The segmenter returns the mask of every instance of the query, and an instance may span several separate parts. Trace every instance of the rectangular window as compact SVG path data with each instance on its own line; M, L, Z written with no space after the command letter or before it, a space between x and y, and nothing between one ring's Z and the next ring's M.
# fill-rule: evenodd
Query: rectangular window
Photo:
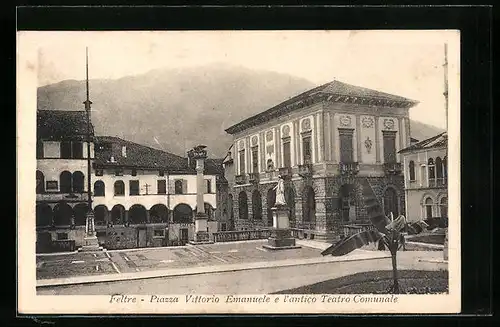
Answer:
M83 143L81 142L72 142L72 158L77 159L83 159Z
M165 235L165 230L163 229L155 229L154 232L154 237L164 237Z
M211 190L211 180L209 179L205 179L205 184L206 194L208 194L212 193Z
M175 194L183 194L183 180L182 180L178 179L180 180L175 180L174 185L175 183Z
M130 180L129 183L129 193L131 196L134 195L139 195L139 181L137 180Z
M57 240L67 240L68 238L68 234L66 233L57 233Z
M221 223L221 231L226 231L227 230L227 226L226 223Z
M123 176L123 169L116 169L115 172L115 176Z
M103 176L103 169L96 169L95 171L95 175L98 176Z
M58 189L58 181L46 181L46 188L44 188L48 191L57 191Z
M340 162L345 163L351 163L354 161L353 158L353 131L355 130L349 129L339 129L340 151Z
M69 141L62 141L60 144L60 155L62 159L69 159L72 157L71 152L72 154L71 142Z
M311 138L310 136L306 136L302 138L303 148L303 160L304 164L310 164L312 161L312 153L311 142Z
M164 170L159 170L159 176L162 177L164 176Z
M258 173L258 147L256 146L254 147L252 147L252 172L254 173Z
M396 161L396 132L393 132L383 131L383 140L384 162L387 163L395 163Z
M240 175L246 174L245 173L245 151L243 150L242 149L239 153L239 171Z
M160 194L166 194L166 180L158 180L157 183L157 193Z
M137 170L136 169L132 169L131 172L131 176L137 176Z
M291 145L290 139L286 139L284 140L283 141L283 166L286 167L291 167L291 148L290 143Z

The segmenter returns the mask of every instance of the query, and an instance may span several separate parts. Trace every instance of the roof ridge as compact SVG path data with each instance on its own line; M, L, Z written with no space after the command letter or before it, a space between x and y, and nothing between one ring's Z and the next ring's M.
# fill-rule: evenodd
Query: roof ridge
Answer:
M129 143L146 148L156 151L162 152L179 158L180 159L186 159L186 157L183 157L173 153L163 150L154 148L150 146L143 144L137 143L133 141L127 140L117 136L101 135L100 136L96 136L97 140L100 137L105 137L118 139L125 142Z

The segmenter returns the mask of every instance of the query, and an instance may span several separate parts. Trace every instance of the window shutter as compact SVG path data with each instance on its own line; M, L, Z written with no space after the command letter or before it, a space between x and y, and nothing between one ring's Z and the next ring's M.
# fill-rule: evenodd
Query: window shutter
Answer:
M175 181L171 182L173 181L167 180L168 190L168 194L175 194Z
M182 183L182 193L185 194L187 193L187 180L184 180L183 178Z

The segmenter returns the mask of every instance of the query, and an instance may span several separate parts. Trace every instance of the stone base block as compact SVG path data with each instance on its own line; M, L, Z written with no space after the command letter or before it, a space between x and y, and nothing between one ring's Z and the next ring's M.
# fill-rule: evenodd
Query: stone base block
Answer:
M103 247L101 246L99 246L98 240L96 236L92 236L94 237L88 237L84 238L84 242L86 244L77 250L80 252L94 252L103 251Z
M277 250L292 249L301 248L300 246L296 246L295 238L291 237L291 231L287 229L273 229L271 233L271 237L268 238L268 244L263 246L264 248L272 250Z
M216 242L210 241L196 241L195 240L187 242L191 245L200 245L209 244L213 244Z

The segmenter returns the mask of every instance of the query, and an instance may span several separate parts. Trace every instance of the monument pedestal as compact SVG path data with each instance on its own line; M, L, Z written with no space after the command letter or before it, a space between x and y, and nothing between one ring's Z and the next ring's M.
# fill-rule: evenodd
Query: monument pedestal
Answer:
M200 244L211 244L215 242L209 240L210 239L209 234L207 230L208 224L208 218L206 214L204 213L197 213L195 219L195 233L194 240L189 242L189 244L195 245Z
M266 249L273 250L298 249L302 247L296 245L295 238L291 237L291 232L289 228L289 209L285 206L279 206L271 208L273 215L273 230L271 231L271 235L268 239L268 244L262 246Z
M94 222L94 215L92 211L91 210L87 213L86 224L86 232L87 236L84 239L84 245L80 248L77 250L80 252L93 252L102 251L103 247L99 246L98 239L95 233Z
M80 252L92 252L103 251L103 247L99 245L97 237L94 234L93 236L89 236L84 238L84 245L80 248L77 250Z

